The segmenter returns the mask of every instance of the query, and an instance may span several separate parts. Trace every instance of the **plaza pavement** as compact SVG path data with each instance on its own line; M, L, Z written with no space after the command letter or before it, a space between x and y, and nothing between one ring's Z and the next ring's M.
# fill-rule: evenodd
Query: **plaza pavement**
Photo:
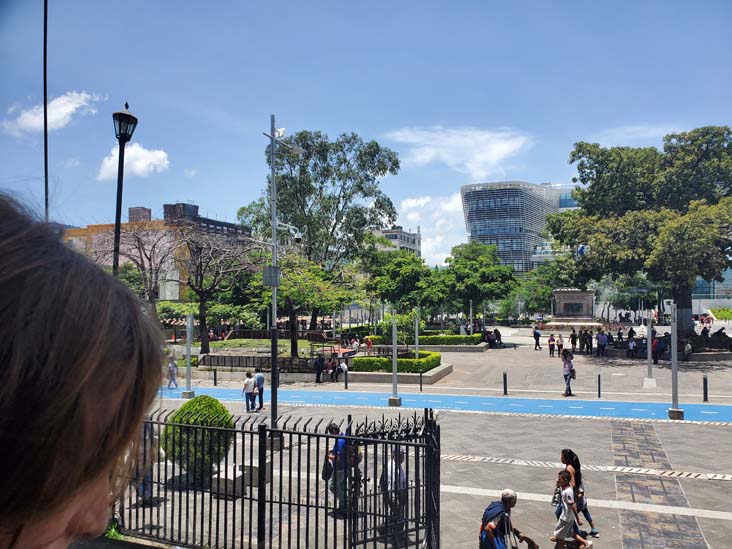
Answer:
M547 540L555 521L550 503L562 447L574 448L583 462L589 506L600 534L594 546L610 548L732 548L732 512L729 494L732 487L732 424L713 425L620 419L572 418L443 411L438 414L442 432L442 545L455 549L477 547L476 539L483 508L507 486L517 490L519 498L513 521L544 548L554 546ZM503 340L518 347L475 353L443 353L443 362L453 364L454 373L424 391L445 394L501 394L503 370L508 372L510 396L562 399L563 384L560 359L548 357L548 348L534 352L530 331L503 329ZM573 389L582 399L597 398L596 375L601 373L604 399L670 402L670 365L663 362L653 369L658 388L643 390L646 361L576 356L578 375ZM732 362L681 362L679 380L681 402L701 403L702 374L709 376L710 402L732 405ZM398 410L280 405L281 413L312 417L333 417L396 414ZM235 415L244 413L242 401L225 403ZM351 384L351 390L376 390L375 384ZM314 383L287 384L287 388L315 389ZM166 408L179 406L182 401L164 399L159 403ZM402 385L399 393L418 391L418 387ZM211 386L210 380L196 380L195 386ZM341 391L343 386L326 385L322 388ZM219 385L237 387L237 382L224 382Z

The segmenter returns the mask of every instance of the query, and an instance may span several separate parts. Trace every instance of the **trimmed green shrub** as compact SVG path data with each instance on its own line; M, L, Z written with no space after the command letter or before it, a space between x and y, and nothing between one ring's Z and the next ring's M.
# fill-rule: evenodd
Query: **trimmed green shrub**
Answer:
M454 335L420 336L419 341L420 345L475 345L481 342L481 334L475 334L466 336ZM373 345L380 345L390 343L390 338L387 343L382 336L372 336L371 337Z
M441 354L436 352L420 351L418 359L412 358L397 358L397 370L401 373L413 373L426 372L441 365ZM363 372L391 371L392 367L392 359L388 357L356 357L352 359L350 371Z
M714 308L710 309L715 318L719 320L726 321L732 320L732 309L728 308Z
M179 369L184 369L187 367L186 360L185 358L181 358L176 360L177 366L178 364ZM198 367L199 360L199 356L191 356L191 367ZM167 360L164 365L167 366Z
M215 398L203 395L189 401L173 414L163 432L163 445L167 458L176 463L187 472L188 478L195 486L208 487L214 474L218 473L218 467L228 453L234 439L233 424L229 411ZM196 427L218 427L223 429L200 429Z

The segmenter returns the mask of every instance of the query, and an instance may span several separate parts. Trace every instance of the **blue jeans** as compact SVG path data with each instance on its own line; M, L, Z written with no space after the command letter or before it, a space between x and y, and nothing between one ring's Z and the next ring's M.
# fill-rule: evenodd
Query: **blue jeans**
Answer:
M571 394L571 374L564 374L565 386L565 393L567 394Z
M264 391L264 387L259 387L258 390L257 399L258 397L258 407L257 409L261 410L263 407L264 396L263 398ZM252 405L254 408L254 400L253 398Z

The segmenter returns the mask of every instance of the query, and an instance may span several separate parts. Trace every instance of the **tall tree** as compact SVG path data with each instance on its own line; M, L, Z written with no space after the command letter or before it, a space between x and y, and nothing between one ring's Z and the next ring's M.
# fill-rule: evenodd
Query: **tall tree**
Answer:
M471 300L476 308L482 301L493 301L505 297L514 288L515 280L512 267L501 265L497 252L496 246L473 242L456 246L451 249L451 254L446 260L448 267L446 275L450 285L450 293L460 302L463 312L468 312Z
M719 259L725 254L724 238L710 235L701 240L703 228L710 223L702 220L700 212L721 212L712 207L723 198L732 194L732 132L726 127L702 127L688 132L670 134L665 137L663 152L623 147L604 148L594 144L578 143L570 156L570 162L577 162L579 180L587 186L576 191L582 209L549 217L548 229L560 243L575 249L582 244L590 246L579 262L581 270L596 280L609 273L613 276L630 275L642 270L657 284L668 284L679 313L679 328L681 333L691 333L693 326L691 319L691 292L697 275L709 280L720 278L725 263ZM711 210L705 210L701 204L695 205L695 200L703 200ZM716 246L715 250L702 251L709 246ZM711 254L717 261L708 260ZM698 222L699 228L691 227Z
M401 309L411 309L422 304L424 290L428 287L432 272L423 259L408 251L400 250L401 251L388 252L387 261L380 270L375 279L376 292L382 300L397 305Z
M186 285L198 298L199 335L201 342L200 353L205 354L209 353L209 347L207 318L208 306L218 292L227 289L232 278L243 271L256 269L255 255L247 253L253 244L239 242L236 237L211 233L195 225L181 224L176 227L177 238L183 249L178 260L181 277L180 282Z
M124 224L120 234L120 255L123 263L131 263L138 272L144 298L149 302L155 312L160 293L160 285L165 282L172 273L174 266L174 257L178 248L174 229L167 226L161 226L160 221L143 221ZM107 264L112 261L113 237L112 232L96 235L94 258L98 262Z
M366 142L356 134L343 134L333 141L321 132L302 131L283 140L285 144L278 146L274 167L278 183L277 200L279 221L298 227L302 232L302 247L305 257L329 271L344 261L357 257L362 250L365 238L372 228L392 224L396 217L394 205L379 187L379 179L388 175L395 175L399 169L399 161L396 153L374 141ZM269 184L264 196L239 210L239 219L259 234L270 234L269 203ZM314 308L311 320L311 330L315 327L319 310ZM295 154L289 146L294 144L303 150L302 154ZM267 163L271 162L269 145L266 152Z

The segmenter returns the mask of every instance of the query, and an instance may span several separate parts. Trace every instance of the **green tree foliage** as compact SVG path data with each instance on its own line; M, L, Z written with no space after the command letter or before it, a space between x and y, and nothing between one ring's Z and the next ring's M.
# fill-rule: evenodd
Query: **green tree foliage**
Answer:
M386 263L380 267L374 281L376 293L383 301L394 304L401 310L410 309L422 304L424 290L429 287L432 272L421 257L404 250L392 252L385 252L388 254Z
M371 228L389 225L396 219L396 211L390 199L379 188L379 179L388 175L395 175L400 168L397 153L372 141L365 141L355 133L343 134L332 141L322 132L302 131L283 140L287 144L295 144L305 152L297 154L285 145L278 146L275 163L275 169L278 185L277 195L278 219L302 230L302 249L305 257L329 271L335 269L345 261L358 257L364 247L364 242ZM253 229L256 234L270 235L269 196L269 184L264 196L239 210L239 220ZM316 324L318 311L314 308L311 328ZM271 162L269 145L266 152L267 163Z
M471 242L453 247L450 256L446 260L448 267L444 276L451 295L458 301L463 312L468 312L471 299L475 308L484 301L493 301L506 297L514 287L516 282L511 267L501 265L495 246L483 244L476 242Z
M217 474L220 464L228 452L234 440L234 426L231 414L217 399L207 396L199 396L183 404L170 418L171 425L166 426L162 435L162 442L167 458L178 464L187 474L189 479L195 486L209 487L213 475ZM196 426L221 428L217 430L196 428Z
M696 276L701 276L708 280L719 279L730 258L724 223L715 223L712 216L724 217L730 205L722 198L732 196L732 132L726 127L702 127L688 132L670 134L665 137L663 151L622 147L603 148L595 144L577 143L569 161L577 164L578 180L587 186L575 191L582 209L551 216L548 223L549 232L562 244L574 249L581 244L589 245L589 251L579 262L578 272L599 281L606 273L613 277L632 276L639 271L645 271L651 281L661 286L668 285L679 310L680 333L691 333L691 293Z

